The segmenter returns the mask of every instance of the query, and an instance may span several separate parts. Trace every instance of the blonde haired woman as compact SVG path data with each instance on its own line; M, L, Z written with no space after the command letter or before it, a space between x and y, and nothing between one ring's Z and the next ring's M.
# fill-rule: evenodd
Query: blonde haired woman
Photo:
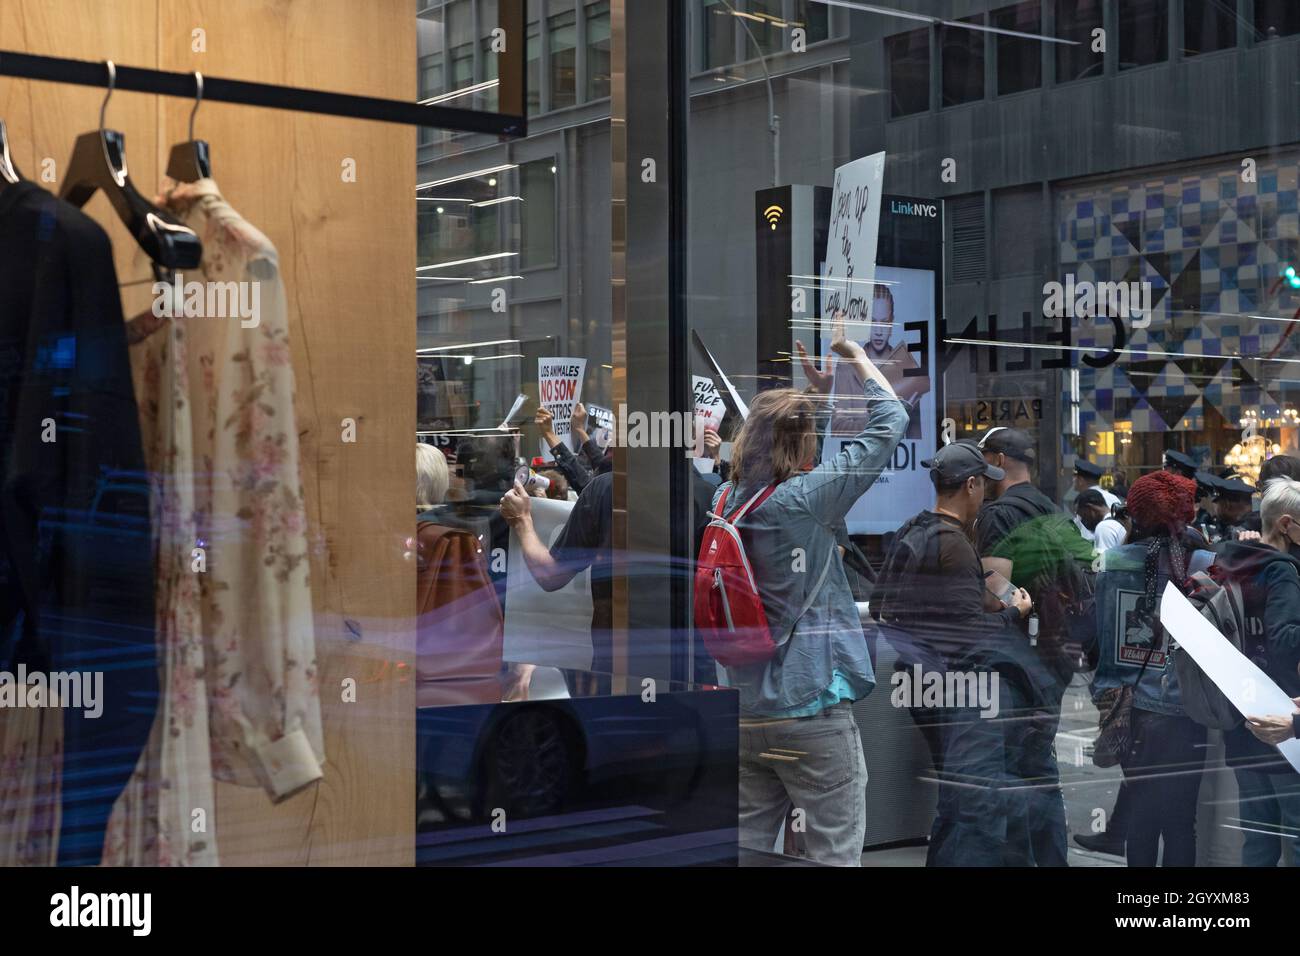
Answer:
M434 446L424 443L417 443L416 450L417 496L417 512L424 512L443 502L449 486L449 468L444 454Z

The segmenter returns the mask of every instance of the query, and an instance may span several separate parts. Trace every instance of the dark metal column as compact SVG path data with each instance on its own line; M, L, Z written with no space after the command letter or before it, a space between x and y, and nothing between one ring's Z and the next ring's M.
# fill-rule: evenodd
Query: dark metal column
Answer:
M611 125L612 135L612 306L613 401L616 414L677 412L690 422L685 295L686 11L684 0L613 0L611 7L612 57ZM683 447L619 447L615 453L614 520L615 546L614 667L635 676L684 679L689 673L687 653L689 582L683 570L671 575L667 570L674 556L681 568L690 552L690 461Z

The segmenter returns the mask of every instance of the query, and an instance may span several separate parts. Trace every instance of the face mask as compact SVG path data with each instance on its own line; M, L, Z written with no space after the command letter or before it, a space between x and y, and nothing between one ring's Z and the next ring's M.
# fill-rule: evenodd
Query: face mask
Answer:
M1300 561L1300 545L1295 542L1289 533L1287 536L1287 551L1290 556Z

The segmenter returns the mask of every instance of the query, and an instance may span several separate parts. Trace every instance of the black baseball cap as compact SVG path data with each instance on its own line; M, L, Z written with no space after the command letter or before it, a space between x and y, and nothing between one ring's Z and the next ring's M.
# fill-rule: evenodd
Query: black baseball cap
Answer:
M996 481L1006 478L1004 470L988 463L977 445L964 441L959 441L944 446L937 451L933 458L921 462L922 466L931 470L933 481L945 483L956 483L976 475L981 475Z
M1034 464L1036 457L1034 442L1031 436L1024 431L1004 426L997 426L988 430L977 445L985 453L997 454L1001 453L1027 464Z
M1074 470L1076 473L1095 480L1100 479L1104 472L1102 467L1087 461L1086 459L1077 459L1074 465Z
M1195 462L1186 454L1173 450L1167 450L1164 454L1164 460L1166 467L1173 467L1180 474L1185 477L1194 478L1198 470Z
M1237 475L1232 475L1219 479L1216 486L1215 499L1226 497L1244 497L1248 498L1254 494L1256 489Z

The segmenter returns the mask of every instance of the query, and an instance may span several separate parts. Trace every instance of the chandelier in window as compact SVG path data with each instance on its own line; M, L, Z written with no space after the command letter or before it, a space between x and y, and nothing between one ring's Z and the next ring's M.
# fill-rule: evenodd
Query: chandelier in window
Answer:
M1255 435L1233 446L1224 459L1225 464L1231 467L1241 476L1249 478L1252 484L1258 485L1259 474L1262 463L1270 457L1280 453L1280 446L1275 443L1269 443L1267 439L1261 436Z

